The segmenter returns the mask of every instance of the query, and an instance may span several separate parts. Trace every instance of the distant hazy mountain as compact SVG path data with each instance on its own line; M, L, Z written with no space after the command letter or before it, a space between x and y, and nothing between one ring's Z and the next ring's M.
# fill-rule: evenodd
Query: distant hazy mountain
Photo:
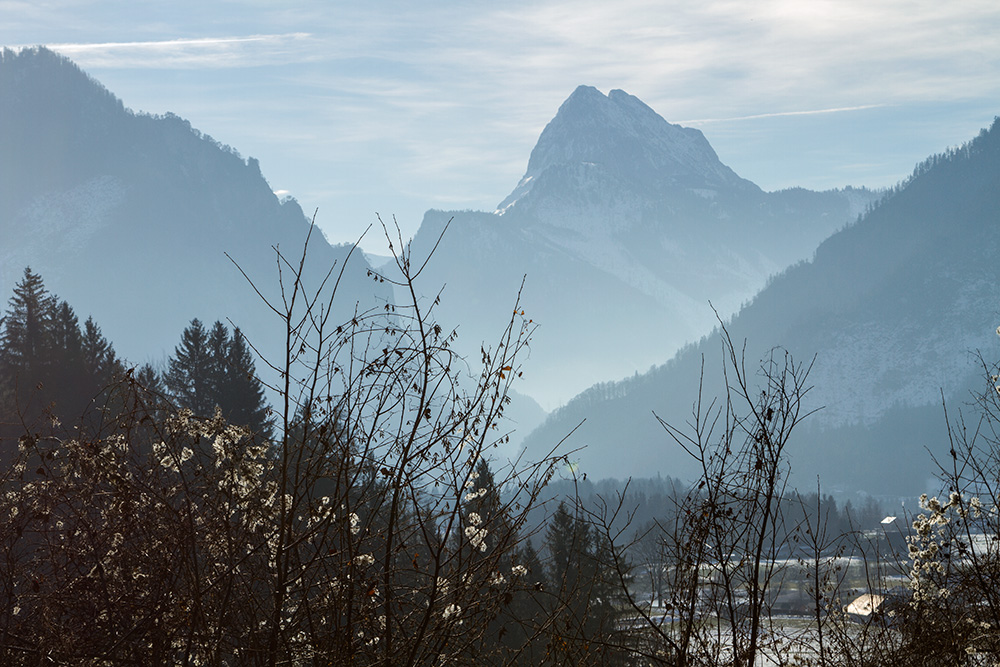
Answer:
M269 295L276 295L277 270L272 245L298 258L308 230L308 221L295 201L278 201L256 163L192 128L188 122L178 117L136 114L68 60L40 47L0 55L0 294L5 302L26 265L41 274L50 290L69 302L82 318L92 315L121 354L132 361L159 360L171 353L187 323L196 316L207 322L229 318L246 332L251 341L270 354L280 349L282 328L223 252L228 252ZM372 281L364 275L368 266L360 253L355 253L341 288L342 313L347 317L359 299L370 304L378 297ZM312 242L310 261L312 285L334 262L343 263L349 248L329 245L318 231Z
M912 177L856 224L837 233L820 245L812 262L796 264L774 279L728 326L736 342L748 339L747 360L752 369L771 346L785 346L802 362L816 355L810 405L827 407L808 421L794 447L793 464L809 485L819 473L829 488L860 489L882 494L922 492L933 470L927 451L947 452L941 396L947 397L952 417L969 401L968 388L983 389L983 367L976 362L976 349L995 362L1000 352L995 332L1000 316L1000 122L962 148L929 159L917 168ZM556 413L527 439L529 448L543 449L586 417L572 443L589 447L580 456L584 470L611 476L690 473L690 462L667 438L652 416L653 411L679 425L690 416L703 354L706 362L706 382L710 393L719 390L720 339L714 334L680 352L672 361L636 378L592 387Z
M461 325L460 338L472 351L495 334L510 311L523 275L527 277L521 306L539 325L523 390L551 408L596 381L632 374L670 357L679 347L709 331L714 322L709 300L723 313L733 312L760 289L768 276L810 255L821 240L856 217L874 197L870 191L850 189L820 193L797 189L767 194L723 164L700 131L670 124L637 98L615 89L608 96L582 85L565 101L541 135L519 184L493 213L428 211L413 244L419 254L428 252L449 219L453 219L422 282L429 294L446 283L440 314Z

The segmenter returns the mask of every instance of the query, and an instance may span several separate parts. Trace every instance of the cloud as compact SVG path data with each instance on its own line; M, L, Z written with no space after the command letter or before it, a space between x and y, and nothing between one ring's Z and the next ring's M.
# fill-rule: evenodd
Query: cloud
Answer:
M810 110L775 112L724 118L711 118L688 120L683 120L675 121L679 124L693 125L720 122L751 120L767 118L791 116L804 116L836 113L858 111L885 107L885 104L870 104L857 106Z
M844 155L843 133L862 136L871 123L898 120L878 130L896 143L879 145L880 155L897 155L872 182L892 182L930 151L961 139L991 119L1000 95L1000 4L993 0L808 0L709 0L695 3L685 0L512 0L502 3L456 3L450 0L318 3L245 1L221 4L183 0L126 13L94 0L55 0L40 3L0 0L0 40L47 44L76 61L137 109L179 112L199 128L259 158L268 177L327 210L364 200L356 217L367 220L374 201L390 200L404 219L416 219L434 197L481 198L483 210L491 210L518 180L539 133L578 84L625 89L672 122L710 125L712 144L740 174L774 188L795 182L815 168L822 186L833 185L837 161L810 166L815 154ZM789 151L787 135L805 117L817 142L811 151ZM844 163L868 162L875 148L866 140ZM161 76L152 70L178 69L177 75ZM948 109L967 109L958 121ZM891 112L862 113L883 106Z
M313 37L310 33L296 32L282 34L200 38L151 41L49 44L48 47L70 58L85 68L140 68L173 69L242 67L308 60Z
M672 118L706 117L706 110L723 117L742 117L799 108L842 108L918 100L943 100L988 95L1000 91L1000 55L994 38L1000 26L1000 4L993 2L943 3L927 0L888 0L874 4L866 0L820 0L804 3L794 0L762 0L750 3L719 0L703 3L624 0L620 2L551 0L526 6L505 7L438 30L440 49L419 55L460 81L482 81L520 101L566 95L576 84L587 83L603 89L624 88Z

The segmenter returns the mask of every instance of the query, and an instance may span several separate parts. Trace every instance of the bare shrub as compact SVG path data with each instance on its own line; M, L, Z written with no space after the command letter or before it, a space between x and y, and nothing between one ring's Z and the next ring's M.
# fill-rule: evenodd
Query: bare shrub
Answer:
M340 273L310 290L303 282L309 242L294 262L278 251L280 298L268 304L285 330L285 358L263 360L278 376L277 441L269 442L220 418L200 419L168 407L129 376L115 388L117 402L98 432L26 432L1 482L0 645L4 664L468 664L512 664L520 661L533 630L503 636L498 626L529 589L521 560L525 517L556 463L551 457L530 466L490 461L492 446L505 440L504 411L532 325L512 301L510 322L494 347L484 347L474 365L455 355L450 346L455 334L433 321L433 303L423 303L412 286L421 269L403 246L396 254L397 288L409 300L333 321ZM509 489L516 501L503 501L497 489Z

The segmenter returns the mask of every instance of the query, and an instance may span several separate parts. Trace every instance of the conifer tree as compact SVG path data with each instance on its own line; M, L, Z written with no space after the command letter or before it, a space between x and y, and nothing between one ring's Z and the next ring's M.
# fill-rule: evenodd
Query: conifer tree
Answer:
M78 319L72 308L66 301L62 301L57 308L54 320L52 339L53 344L57 351L58 363L77 366L82 364L82 355L83 341Z
M487 460L481 458L476 465L472 488L465 496L465 503L466 516L475 515L479 524L484 526L491 532L499 534L508 534L510 530L509 520L495 482L494 475ZM483 549L475 549L485 557L491 555L493 551L502 546L487 540Z
M210 416L218 406L224 417L233 424L247 426L256 433L269 437L268 411L261 382L257 377L252 355L241 332L237 327L231 336L228 329L221 321L216 321L208 332L196 317L185 330L164 378L165 385L172 398L181 406L190 408L197 415Z
M571 515L565 502L561 501L546 530L545 542L549 555L547 573L550 585L555 589L572 586L578 573L574 563L579 561L579 556L589 549L590 538L588 525L576 519Z
M98 389L109 383L122 369L122 363L118 358L111 344L104 336L100 328L94 321L92 317L88 317L84 324L82 335L82 354L84 367L90 375Z
M183 332L181 342L175 349L174 356L169 359L165 383L174 400L182 407L187 407L198 416L211 416L215 406L212 394L210 367L210 356L208 336L200 320L195 318Z
M84 366L83 351L83 339L78 320L72 308L65 300L58 305L52 329L52 347L50 377L52 396L56 406L64 414L77 415L85 407L87 400L93 397L87 395L92 388L91 379Z
M227 328L222 322L217 320L208 333L207 344L208 355L206 362L210 400L213 405L225 406L223 412L228 417L227 413L229 386L228 359L231 342L230 334Z
M162 419L173 413L169 399L169 394L163 380L163 374L152 364L147 362L140 367L134 369L132 376L134 383L131 387L132 392L130 408L149 415L151 419L148 425L149 430L145 432L154 443L157 437L155 433L156 428L155 424L161 423Z
M40 276L26 267L22 280L15 286L13 295L8 302L8 309L0 321L0 423L21 421L32 422L44 413L51 399L39 392L48 382L48 373L51 368L52 326L56 312L56 299L46 289Z
M40 276L27 267L23 280L16 286L0 328L0 396L7 396L5 411L9 415L16 412L20 418L34 419L43 414L63 420L75 421L83 414L91 403L123 368L113 349L91 317L87 319L83 332L73 308L65 301L60 301L46 289Z
M533 666L546 663L544 657L547 651L546 627L551 607L547 606L543 582L544 568L529 538L522 542L518 530L510 521L509 507L500 504L501 497L487 465L481 461L477 468L479 475L476 480L479 492L486 492L465 506L476 509L462 512L467 516L473 514L483 519L479 527L486 529L485 549L467 549L461 564L462 568L483 572L487 580L480 583L477 598L484 602L492 602L495 614L478 620L482 628L481 641L464 658L468 664ZM508 590L496 584L507 582L497 574L510 573L514 585Z
M7 311L2 320L3 330L0 336L0 369L10 382L17 378L19 386L28 387L43 381L51 359L53 324L56 318L56 299L46 289L40 276L31 271L30 267L25 269L24 276L16 286Z
M226 397L229 409L228 419L235 424L248 426L253 432L261 434L265 437L270 437L270 423L268 415L268 407L261 382L257 376L253 356L241 330L237 327L233 332L226 355Z
M545 569L540 557L530 539L525 539L523 546L516 551L512 571L517 573L521 580L520 584L513 594L505 622L504 643L517 651L515 664L529 666L544 664L546 652L546 642L543 630L548 619L544 579Z
M543 587L544 573L544 566L538 553L530 539L526 539L523 546L519 551L516 559L517 563L523 567L525 572L524 576L537 587Z
M146 363L139 368L135 374L136 381L150 396L166 396L166 388L161 375L152 364Z
M489 463L485 458L480 458L465 488L462 501L463 528L455 533L455 566L462 571L468 582L477 589L476 599L495 611L477 620L482 628L481 640L461 659L468 664L512 664L536 664L531 644L534 622L532 611L538 608L522 590L520 597L502 586L508 576L514 576L520 539L508 505L504 502Z
M611 570L606 546L579 507L576 515L571 514L565 502L559 505L546 531L545 542L549 558L548 583L554 596L554 608L550 610L553 618L555 635L550 638L548 650L556 664L616 664L621 658L614 644L616 605L620 592L617 586L617 574Z

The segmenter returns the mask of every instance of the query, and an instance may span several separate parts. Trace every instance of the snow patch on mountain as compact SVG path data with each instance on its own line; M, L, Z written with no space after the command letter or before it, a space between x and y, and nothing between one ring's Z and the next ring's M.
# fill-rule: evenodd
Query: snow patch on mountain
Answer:
M49 242L56 238L61 245L80 246L93 234L107 226L115 209L124 201L126 190L120 179L109 175L102 175L90 179L80 185L66 191L39 196L21 210L16 217L23 229L30 229L32 234Z
M36 256L52 256L67 251L71 252L80 251L91 237L109 226L115 212L125 200L127 189L118 178L108 175L100 175L89 179L77 186L64 191L51 192L35 197L15 214L8 228L8 236L0 248L0 288L7 294L23 272L25 258Z
M813 398L825 407L811 419L820 424L834 426L849 424L871 425L893 407L915 407L939 404L942 396L956 396L969 381L983 371L976 352L996 343L990 309L981 307L985 303L996 303L1000 295L1000 289L984 280L965 285L949 310L947 317L933 324L911 319L893 324L869 322L831 331L831 343L817 359L809 378L814 387Z

